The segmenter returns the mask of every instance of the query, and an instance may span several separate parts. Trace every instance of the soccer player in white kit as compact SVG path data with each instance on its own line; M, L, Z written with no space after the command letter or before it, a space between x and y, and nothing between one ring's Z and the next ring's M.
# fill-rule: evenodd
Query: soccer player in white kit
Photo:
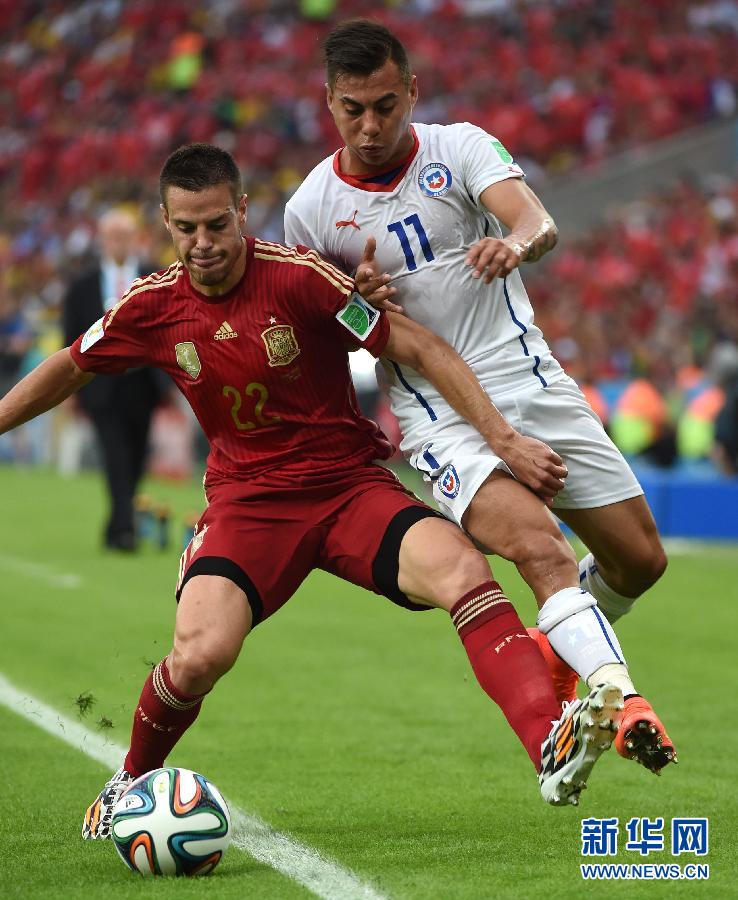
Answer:
M411 464L430 481L441 512L464 528L485 549L514 561L539 604L538 628L530 630L545 655L561 699L575 697L577 672L589 684L616 679L626 695L625 713L616 745L620 753L657 772L675 758L673 744L649 703L634 690L612 625L665 570L666 558L640 484L576 386L553 357L538 327L518 270L519 262L536 260L556 244L556 227L509 153L495 138L471 124L425 125L411 122L418 91L403 45L382 25L357 19L337 26L325 42L328 105L345 146L314 168L285 207L286 243L309 245L348 272L378 282L373 301L390 309L396 296L410 317L444 337L464 358L512 428L528 437L527 453L512 452L506 439L491 447L457 415L424 378L395 363L389 364L390 398L403 435L401 447ZM577 533L591 551L579 564L544 502Z

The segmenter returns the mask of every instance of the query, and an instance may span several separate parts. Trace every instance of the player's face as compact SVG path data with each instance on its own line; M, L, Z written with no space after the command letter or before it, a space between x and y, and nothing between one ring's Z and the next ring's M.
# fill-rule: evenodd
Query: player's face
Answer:
M381 68L367 76L344 74L339 76L332 87L327 85L327 102L335 122L348 151L341 159L342 167L350 174L358 174L386 169L403 159L412 150L413 140L410 125L413 108L417 99L417 82L414 75L409 86L404 84L397 64L389 59Z
M175 186L169 186L166 196L166 206L162 206L165 225L170 232L177 255L189 272L194 287L206 296L217 296L226 292L237 283L244 271L246 255L246 247L241 230L246 220L246 194L235 204L228 184L223 183L194 192Z

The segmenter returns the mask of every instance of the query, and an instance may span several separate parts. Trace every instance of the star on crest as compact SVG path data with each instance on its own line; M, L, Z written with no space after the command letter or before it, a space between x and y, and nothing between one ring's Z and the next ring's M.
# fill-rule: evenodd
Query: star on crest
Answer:
M269 320L270 324L272 325L276 324L276 318L272 315Z

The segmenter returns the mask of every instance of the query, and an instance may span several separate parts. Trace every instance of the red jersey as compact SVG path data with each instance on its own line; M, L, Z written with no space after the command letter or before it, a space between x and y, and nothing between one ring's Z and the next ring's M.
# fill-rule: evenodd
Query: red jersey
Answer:
M321 475L391 455L391 444L375 424L359 414L348 362L348 349L365 348L377 357L384 350L390 330L386 317L360 299L350 278L313 252L246 237L247 259L245 271L238 284L221 297L207 297L195 289L181 261L146 278L138 279L116 305L72 345L70 354L81 370L98 373L119 373L137 366L156 366L170 375L191 406L211 444L207 471L216 476L250 478L274 469L291 477Z

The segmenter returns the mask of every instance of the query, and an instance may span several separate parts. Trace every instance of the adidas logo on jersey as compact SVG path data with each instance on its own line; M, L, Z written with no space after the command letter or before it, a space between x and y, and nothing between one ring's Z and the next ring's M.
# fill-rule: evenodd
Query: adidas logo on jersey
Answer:
M233 330L228 322L225 320L214 335L214 339L218 341L232 339L238 337L238 333Z

